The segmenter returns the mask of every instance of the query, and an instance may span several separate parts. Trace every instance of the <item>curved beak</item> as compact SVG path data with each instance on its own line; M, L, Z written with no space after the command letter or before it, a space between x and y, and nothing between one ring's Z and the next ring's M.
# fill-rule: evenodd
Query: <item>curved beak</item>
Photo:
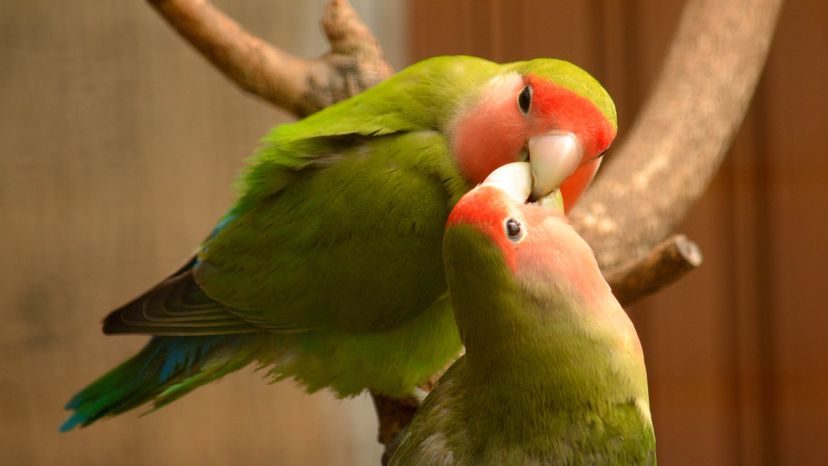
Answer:
M531 138L527 145L533 182L532 187L532 195L533 199L539 199L556 190L566 178L570 176L580 165L583 157L584 151L578 139L573 133L555 131Z
M481 186L485 185L494 187L502 191L517 204L521 205L527 202L532 194L533 188L533 177L531 164L527 162L514 162L502 166L493 171L483 182ZM540 197L535 197L535 202L542 207L564 213L563 199L559 189L554 189Z
M518 204L523 204L528 200L532 191L532 174L529 162L513 162L497 168L485 179L481 185L486 185L496 187L505 193Z

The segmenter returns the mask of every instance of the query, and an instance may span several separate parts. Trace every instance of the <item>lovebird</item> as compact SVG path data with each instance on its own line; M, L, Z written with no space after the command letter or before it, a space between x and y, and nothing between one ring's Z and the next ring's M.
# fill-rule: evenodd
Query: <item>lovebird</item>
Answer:
M66 431L150 402L156 409L205 384L255 361L272 381L292 377L311 392L328 386L341 398L369 390L391 397L406 397L431 376L446 367L462 348L448 297L442 261L442 241L446 219L459 198L498 167L521 159L531 164L537 198L559 188L570 206L587 186L617 131L615 107L606 90L586 72L569 62L545 58L502 65L468 56L434 57L411 66L374 87L301 120L274 128L242 172L236 204L223 216L189 262L142 295L108 315L103 322L104 333L154 335L140 352L76 394L65 407L73 412L61 429Z
M532 181L529 168L524 161L498 168L487 181L464 196L454 208L447 222L443 253L451 302L466 352L445 373L404 432L390 465L650 465L656 463L654 434L649 405L646 372L641 345L631 321L612 294L587 243L575 231L553 201L528 203Z

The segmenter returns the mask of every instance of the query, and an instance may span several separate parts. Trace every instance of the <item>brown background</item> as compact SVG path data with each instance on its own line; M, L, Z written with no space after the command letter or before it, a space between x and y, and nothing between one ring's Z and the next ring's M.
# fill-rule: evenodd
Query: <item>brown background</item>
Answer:
M140 347L141 337L103 338L96 324L100 317L178 265L232 201L230 185L241 162L269 127L286 116L236 90L181 42L142 1L0 2L0 379L0 464L157 464L161 465L292 464L376 464L375 421L367 399L338 402L325 392L308 398L290 383L267 386L249 369L201 390L149 417L129 415L62 436L55 431L64 414L59 408L72 392ZM646 351L661 464L821 464L828 433L828 307L822 298L828 229L828 144L824 137L828 129L828 7L821 0L790 0L785 7L766 73L746 122L722 171L681 229L702 245L706 264L677 285L631 309ZM604 82L618 103L622 138L656 75L680 13L682 1L471 1L416 0L411 2L355 1L397 66L434 54L469 53L504 60L553 55L578 63ZM285 0L224 1L216 3L251 30L295 53L312 56L325 50L316 25L323 1L295 3Z
M724 465L825 464L828 435L828 305L825 300L828 223L828 50L828 4L819 0L789 0L784 8L766 71L749 114L729 156L710 189L679 229L698 242L705 253L705 265L679 283L630 310L645 348L660 463L667 465ZM483 2L414 1L412 40L413 59L444 53L469 53L506 61L545 55L567 58L593 72L607 86L619 109L621 139L633 120L657 74L680 15L683 1L562 1L556 2L491 0Z

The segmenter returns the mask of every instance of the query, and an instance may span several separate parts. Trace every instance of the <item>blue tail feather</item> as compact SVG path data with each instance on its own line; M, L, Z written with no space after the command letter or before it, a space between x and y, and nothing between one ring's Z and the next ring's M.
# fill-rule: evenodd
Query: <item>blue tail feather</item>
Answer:
M190 336L170 337L153 337L140 352L82 390L65 405L65 409L75 411L59 428L62 433L79 426L86 426L103 417L118 414L150 402L159 407L182 396L197 387L245 366L255 358L259 336L255 334L238 335Z

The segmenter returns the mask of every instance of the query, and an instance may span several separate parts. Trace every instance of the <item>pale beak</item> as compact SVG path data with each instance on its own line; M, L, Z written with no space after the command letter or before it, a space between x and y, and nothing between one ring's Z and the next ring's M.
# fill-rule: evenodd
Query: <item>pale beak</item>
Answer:
M481 185L492 186L502 191L518 204L523 204L528 200L532 190L532 174L529 162L513 162L497 168L485 179Z
M529 162L531 166L531 175L533 179L532 190L533 199L539 199L556 190L566 178L570 176L580 165L583 157L584 151L578 139L573 133L555 131L531 138L528 142Z
M533 190L533 178L531 164L527 162L514 162L502 166L493 171L483 182L480 186L492 186L502 191L517 204L523 204L528 201ZM564 212L563 199L559 189L555 189L541 197L535 199L535 203L542 207L562 213Z

